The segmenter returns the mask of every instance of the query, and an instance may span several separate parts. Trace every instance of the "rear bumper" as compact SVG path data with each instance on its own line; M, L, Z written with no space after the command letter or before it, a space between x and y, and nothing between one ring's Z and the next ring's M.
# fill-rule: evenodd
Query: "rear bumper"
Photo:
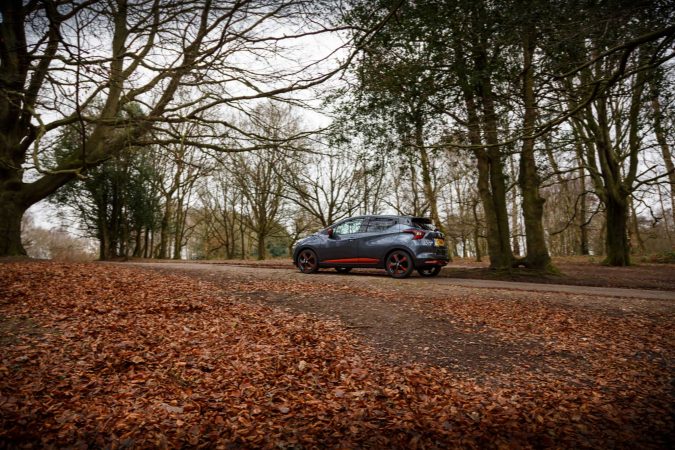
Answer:
M427 253L416 256L416 267L427 266L446 266L449 262L449 258L444 255L440 255L432 253Z

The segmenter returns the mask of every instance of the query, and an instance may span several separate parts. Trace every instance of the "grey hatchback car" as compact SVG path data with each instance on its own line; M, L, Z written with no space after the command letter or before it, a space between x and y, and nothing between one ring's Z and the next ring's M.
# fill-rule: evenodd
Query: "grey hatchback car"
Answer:
M347 273L353 268L383 268L393 278L406 278L416 269L421 276L436 276L449 260L444 235L426 218L409 216L373 215L371 216L358 216L343 220L319 232L297 242L293 254L293 262L302 273L313 273L322 268L334 268L341 273Z

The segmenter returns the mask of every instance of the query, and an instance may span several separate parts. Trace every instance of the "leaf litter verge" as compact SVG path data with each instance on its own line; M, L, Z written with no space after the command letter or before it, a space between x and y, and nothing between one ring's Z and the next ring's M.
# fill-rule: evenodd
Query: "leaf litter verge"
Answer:
M672 422L668 421L672 401L663 374L670 366L651 371L672 356L672 348L660 341L661 353L653 351L644 358L651 378L628 371L628 376L641 376L642 389L620 391L610 376L601 384L581 388L541 373L528 379L516 372L512 383L477 381L457 375L447 368L419 364L399 365L385 363L338 322L246 303L227 293L228 286L216 286L186 277L116 266L27 262L3 264L0 273L0 312L4 322L28 319L44 332L30 333L23 327L1 327L5 344L0 364L0 441L5 446L107 446L280 447L284 448L353 447L439 448L448 446L495 447L504 445L581 447L614 446L664 447L672 435Z

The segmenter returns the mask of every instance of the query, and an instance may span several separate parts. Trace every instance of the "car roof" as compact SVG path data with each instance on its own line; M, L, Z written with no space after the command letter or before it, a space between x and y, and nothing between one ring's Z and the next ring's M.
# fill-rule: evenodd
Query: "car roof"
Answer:
M403 218L419 221L431 222L431 219L423 217L407 215L378 215L372 214L374 215L361 215L352 217L349 219L362 218L388 218L392 219Z

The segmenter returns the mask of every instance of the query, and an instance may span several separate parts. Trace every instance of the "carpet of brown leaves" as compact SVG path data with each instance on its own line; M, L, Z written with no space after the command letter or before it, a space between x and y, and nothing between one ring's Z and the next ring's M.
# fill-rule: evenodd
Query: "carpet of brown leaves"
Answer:
M28 262L0 264L0 447L58 447L359 448L536 447L667 448L673 444L673 361L675 345L671 314L598 317L552 307L544 301L523 303L483 297L437 303L438 315L453 316L458 326L476 334L488 329L508 341L544 340L548 345L523 356L533 364L515 367L510 375L473 377L459 374L448 368L418 364L400 366L389 364L337 322L245 303L227 294L228 286L218 286L183 276L163 274L132 267ZM583 356L560 370L568 377L536 371L536 361L567 354ZM260 280L260 286L246 285L249 290L291 292L293 284L275 286ZM311 283L295 288L304 295L311 293Z

